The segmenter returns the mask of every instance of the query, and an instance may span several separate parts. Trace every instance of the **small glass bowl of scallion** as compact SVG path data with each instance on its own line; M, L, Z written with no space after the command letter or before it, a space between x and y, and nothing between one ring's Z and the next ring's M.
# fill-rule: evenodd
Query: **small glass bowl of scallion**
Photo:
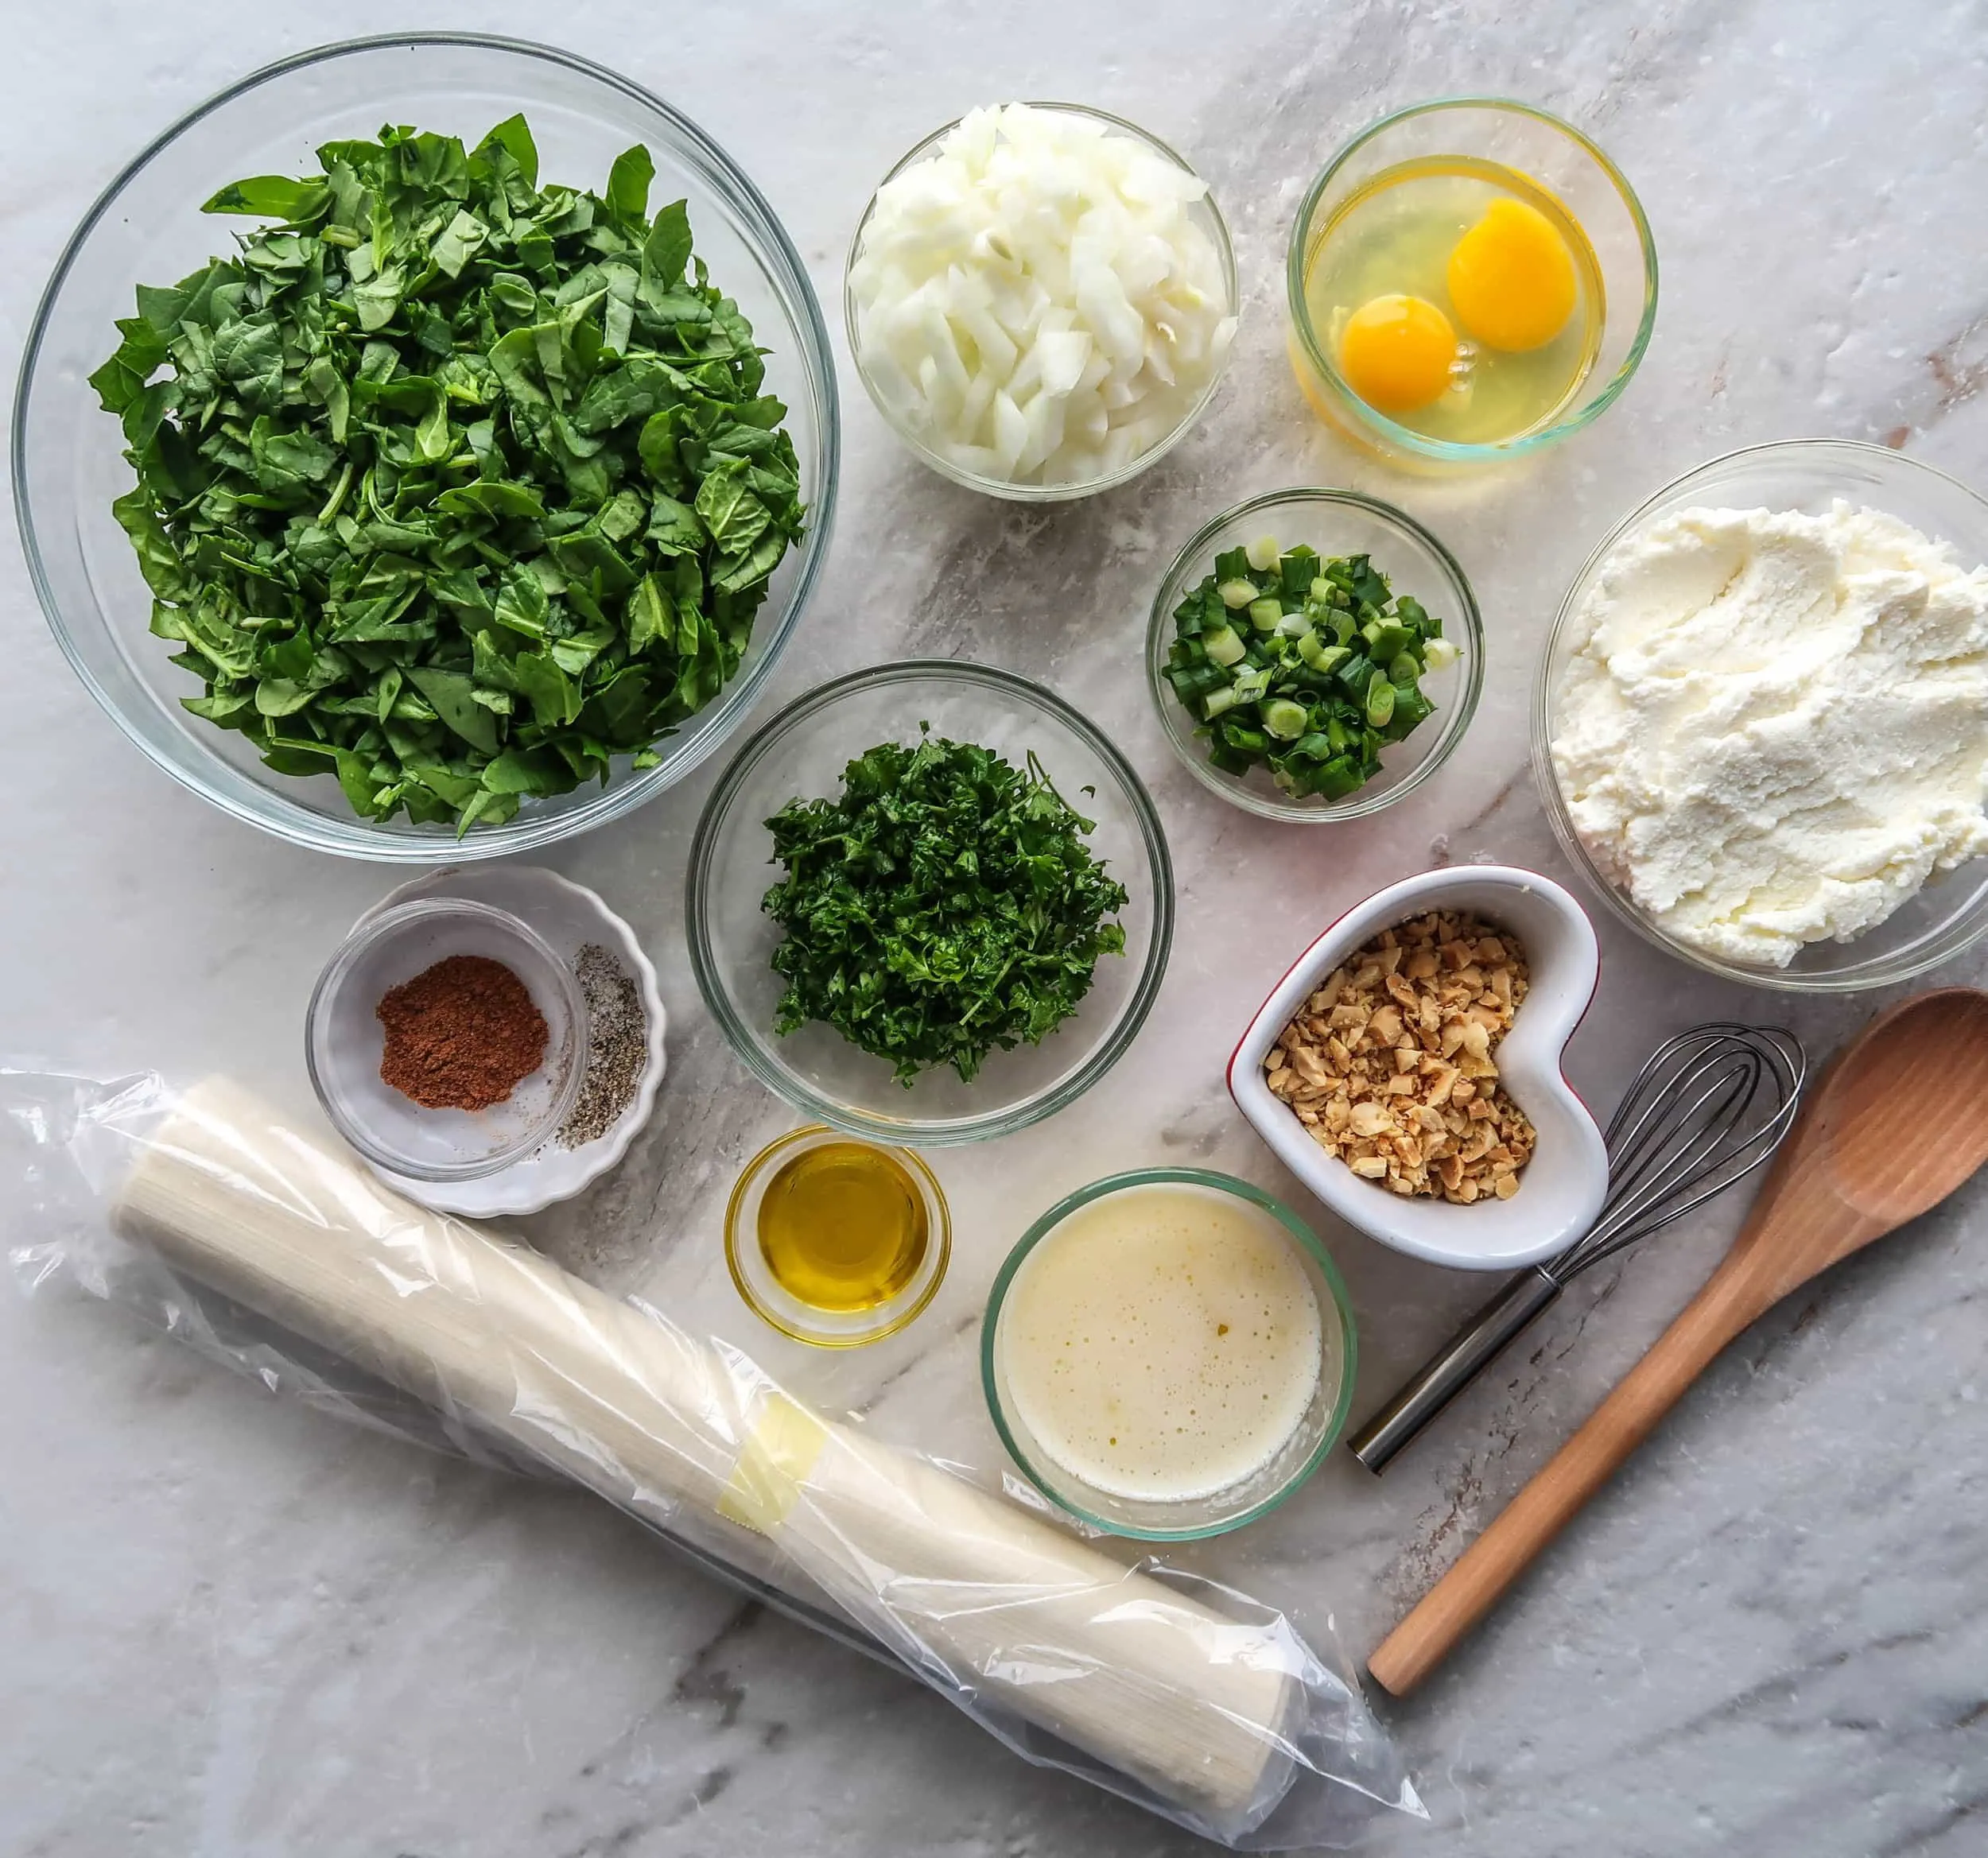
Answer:
M1232 803L1269 819L1319 824L1364 817L1403 797L1431 776L1457 746L1474 712L1482 681L1482 630L1475 597L1461 566L1433 535L1401 510L1351 491L1303 487L1260 495L1218 516L1198 531L1175 557L1154 600L1146 652L1151 689L1171 744L1198 781Z

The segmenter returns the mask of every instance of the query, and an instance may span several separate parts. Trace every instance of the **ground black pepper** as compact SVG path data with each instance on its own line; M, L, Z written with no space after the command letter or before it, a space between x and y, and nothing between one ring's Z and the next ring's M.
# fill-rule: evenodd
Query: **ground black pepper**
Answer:
M580 948L573 966L588 1008L590 1030L589 1047L579 1095L558 1135L562 1146L576 1149L604 1136L619 1119L637 1093L647 1060L646 1018L637 985L610 950L591 942Z

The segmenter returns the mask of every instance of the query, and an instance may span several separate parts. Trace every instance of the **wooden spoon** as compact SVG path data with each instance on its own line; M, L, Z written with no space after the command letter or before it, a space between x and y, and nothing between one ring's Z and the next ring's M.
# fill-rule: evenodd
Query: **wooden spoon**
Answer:
M1368 1670L1387 1690L1401 1696L1419 1684L1485 1615L1672 1407L1725 1346L1773 1305L1826 1268L1937 1204L1988 1160L1988 992L1955 987L1924 994L1882 1013L1842 1053L1814 1089L1775 1161L1742 1229L1713 1277L1626 1378L1373 1653Z

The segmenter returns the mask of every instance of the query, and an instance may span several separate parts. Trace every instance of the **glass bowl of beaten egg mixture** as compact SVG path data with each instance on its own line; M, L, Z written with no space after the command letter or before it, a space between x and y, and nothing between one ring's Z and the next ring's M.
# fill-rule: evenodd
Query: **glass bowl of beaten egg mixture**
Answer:
M1376 122L1343 148L1314 181L1299 210L1287 258L1291 356L1302 390L1325 422L1365 449L1409 469L1465 468L1524 457L1583 429L1617 399L1637 368L1654 327L1658 277L1655 247L1644 211L1625 178L1598 146L1574 127L1532 107L1497 99L1454 99L1418 104Z
M1357 1345L1347 1293L1333 1261L1306 1223L1268 1193L1235 1177L1196 1168L1155 1168L1107 1177L1064 1198L1035 1222L1005 1261L990 1294L982 1327L982 1384L992 1418L1007 1449L1034 1484L1065 1511L1107 1532L1143 1541L1186 1541L1224 1534L1277 1509L1308 1480L1339 1437L1350 1407Z
M1798 439L1746 448L1691 470L1629 513L1594 549L1563 598L1536 676L1532 716L1533 769L1555 837L1613 915L1660 948L1720 977L1787 992L1846 993L1905 982L1952 959L1988 935L1988 856L1969 848L1988 833L1975 817L1988 741L1988 500L1937 468L1877 444Z

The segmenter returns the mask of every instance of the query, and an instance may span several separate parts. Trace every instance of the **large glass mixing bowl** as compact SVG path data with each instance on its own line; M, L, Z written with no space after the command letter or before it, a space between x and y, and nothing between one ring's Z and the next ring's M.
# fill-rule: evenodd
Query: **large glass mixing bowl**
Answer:
M837 476L839 421L829 340L799 255L755 186L702 130L669 104L603 67L544 46L467 34L409 33L320 47L257 72L187 114L136 157L93 205L64 250L42 299L27 344L11 437L15 506L34 585L54 634L83 682L130 739L165 771L228 813L300 844L347 855L407 863L491 857L538 848L626 814L706 760L743 719L805 607L827 549ZM102 410L86 378L118 345L115 319L131 316L138 284L170 284L228 247L232 222L199 211L223 184L249 175L315 172L316 147L338 137L372 137L386 122L476 138L514 112L527 117L549 180L600 188L615 156L637 142L647 145L657 167L652 200L685 199L698 251L767 348L766 390L786 402L809 516L807 536L776 571L740 671L716 699L658 747L659 765L637 771L623 758L607 784L524 803L514 820L456 837L452 824L372 824L352 813L334 776L285 777L266 768L247 739L188 715L180 705L200 685L169 661L173 647L147 631L152 600L110 505L133 483L118 420Z

